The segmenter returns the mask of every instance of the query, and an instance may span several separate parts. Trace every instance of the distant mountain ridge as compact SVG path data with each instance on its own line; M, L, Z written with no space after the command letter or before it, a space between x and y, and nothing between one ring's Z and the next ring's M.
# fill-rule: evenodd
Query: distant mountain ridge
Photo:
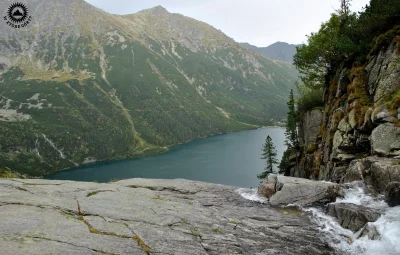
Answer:
M127 15L112 15L81 0L23 0L33 18L28 28L15 29L0 20L0 168L9 169L36 176L45 175L58 170L78 166L87 162L121 159L159 153L171 146L211 135L253 128L269 124L271 118L278 119L286 114L286 98L298 75L292 65L265 58L246 49L224 34L206 23L178 14L172 14L160 6ZM0 9L6 10L12 2L4 1L0 3Z
M301 46L301 44L299 45L289 44L285 42L277 42L275 43L270 45L266 47L259 47L252 45L248 43L240 43L241 46L245 48L253 51L259 53L264 56L271 59L293 63L293 56L295 55L296 51L296 47Z

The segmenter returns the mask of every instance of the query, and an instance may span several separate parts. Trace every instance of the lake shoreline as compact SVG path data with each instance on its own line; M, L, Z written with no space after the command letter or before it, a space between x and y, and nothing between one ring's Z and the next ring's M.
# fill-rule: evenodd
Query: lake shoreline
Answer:
M106 160L87 163L76 167L64 169L42 177L43 179L58 180L92 181L107 182L114 179L141 178L163 178L167 179L182 178L243 187L254 187L257 183L253 182L248 185L239 185L223 180L221 172L225 171L225 175L238 175L235 179L248 178L255 178L257 174L263 170L263 165L264 161L260 161L261 146L267 135L278 136L277 141L278 147L284 147L284 128L273 126L264 126L246 130L223 133L192 140L181 144L170 146L165 150L160 153L137 157L133 157L115 160ZM242 173L248 167L244 164L239 170L237 164L243 164L247 162L250 166L255 164L259 164ZM213 174L209 173L203 176L201 172L214 171L217 176L218 181L213 180ZM255 172L251 174L245 174L246 171ZM207 165L210 161L214 161L211 165ZM252 152L247 152L249 147ZM184 155L177 158L177 155ZM162 165L158 161L163 161ZM202 166L205 161L206 165ZM228 159L232 156L232 160ZM194 173L193 176L189 173Z
M85 168L85 166L89 167L98 163L105 163L103 164L118 162L128 160L141 159L143 158L156 156L161 155L168 152L172 149L178 146L180 146L196 141L207 138L223 135L254 130L261 128L265 128L272 127L277 128L281 126L256 126L253 128L249 128L249 129L233 131L222 133L211 134L211 135L198 138L190 140L180 143L172 145L150 149L148 150L155 150L159 149L159 152L146 154L130 157L118 159L108 159L83 163L75 167L66 168L62 169L50 174L41 177L37 177L39 179L48 179L45 177L48 177L60 172L65 171L73 170L81 168ZM36 178L32 176L31 176L28 177L31 178Z

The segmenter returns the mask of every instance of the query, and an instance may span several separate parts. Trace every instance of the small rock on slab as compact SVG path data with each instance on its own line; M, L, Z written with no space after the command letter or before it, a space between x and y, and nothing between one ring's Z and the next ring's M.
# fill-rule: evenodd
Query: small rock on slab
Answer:
M271 174L259 185L258 189L258 193L268 198L269 198L276 192L276 188L277 176L272 174Z

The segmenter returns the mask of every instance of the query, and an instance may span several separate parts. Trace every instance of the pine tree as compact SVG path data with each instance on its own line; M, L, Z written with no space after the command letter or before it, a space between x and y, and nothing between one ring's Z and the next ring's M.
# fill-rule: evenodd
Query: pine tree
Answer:
M262 155L261 159L265 159L266 160L266 164L265 171L258 175L256 176L260 179L265 179L270 173L274 173L273 166L273 165L278 163L276 156L277 156L277 152L275 147L270 136L268 135L262 149Z
M295 103L293 93L293 89L291 89L289 100L287 103L289 109L288 110L286 128L285 134L286 138L285 143L289 148L289 149L298 147L297 125L297 113L295 107Z
M340 9L336 10L336 11L339 15L339 16L343 17L347 17L349 15L350 11L350 9L351 3L349 3L353 0L339 0L340 4Z

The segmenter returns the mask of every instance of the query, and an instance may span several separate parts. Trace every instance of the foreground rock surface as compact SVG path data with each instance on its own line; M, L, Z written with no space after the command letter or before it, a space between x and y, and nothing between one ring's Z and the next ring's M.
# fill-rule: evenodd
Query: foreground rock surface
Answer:
M324 203L333 201L336 197L338 190L337 184L332 183L309 180L301 178L290 177L279 175L276 177L275 192L271 197L269 201L272 206L288 205L289 204L298 205L302 206L317 203ZM261 188L270 184L268 182L264 182L259 188L260 193Z
M0 179L0 240L1 254L186 254L337 254L320 239L321 235L303 212L292 209L274 209L268 205L246 200L239 195L234 187L184 180L129 179L109 184L105 184L65 181L5 179Z

